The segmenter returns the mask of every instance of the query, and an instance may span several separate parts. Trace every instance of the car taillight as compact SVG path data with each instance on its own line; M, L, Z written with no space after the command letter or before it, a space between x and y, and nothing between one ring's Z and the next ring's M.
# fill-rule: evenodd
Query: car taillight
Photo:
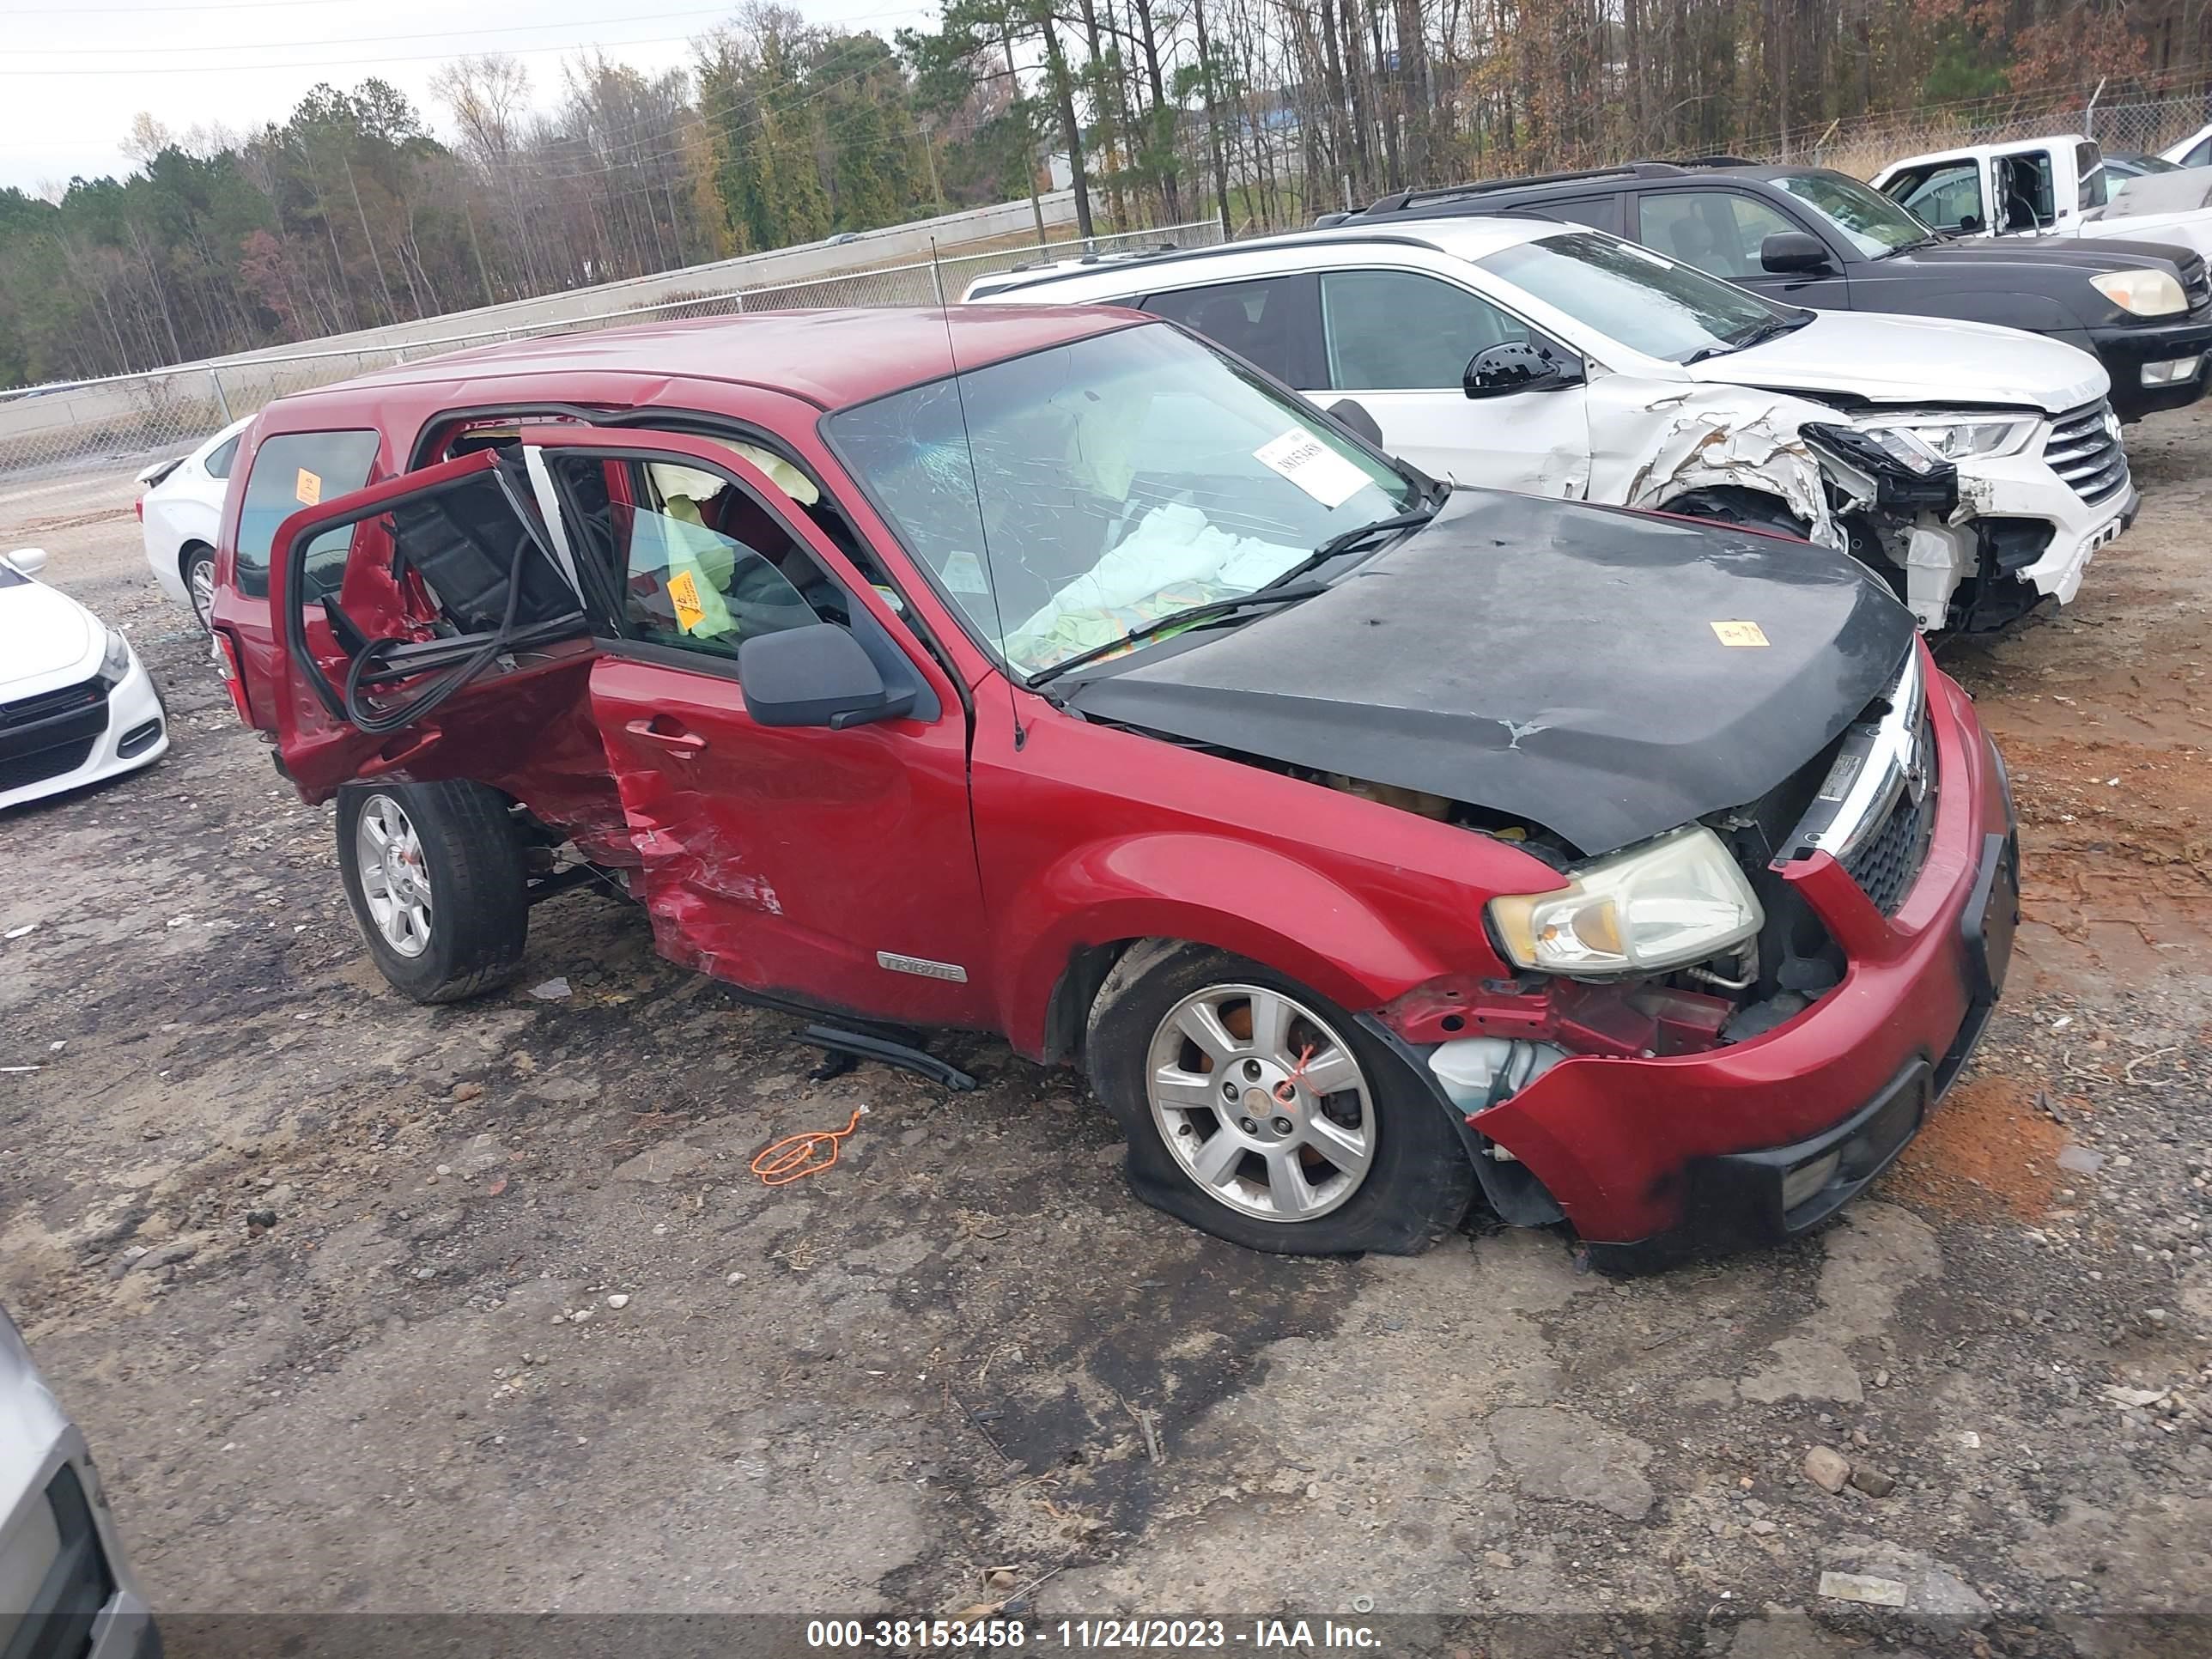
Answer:
M143 495L134 501L134 514L137 520L143 523Z
M219 629L212 631L211 653L240 722L248 726L252 725L235 645L228 635Z

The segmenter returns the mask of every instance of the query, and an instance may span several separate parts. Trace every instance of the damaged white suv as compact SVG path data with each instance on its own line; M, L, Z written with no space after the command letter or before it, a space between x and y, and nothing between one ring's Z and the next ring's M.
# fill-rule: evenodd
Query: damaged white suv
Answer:
M1456 482L1698 516L1784 532L1850 550L1889 580L1925 630L1998 628L2047 599L2071 601L2093 554L2130 524L2138 506L2100 365L2075 347L2010 329L1955 321L1798 308L1770 301L1650 250L1575 224L1503 216L1446 221L1409 230L1323 230L1204 250L1067 262L988 275L969 286L969 301L1127 304L1183 324L1326 404L1340 420L1404 460Z

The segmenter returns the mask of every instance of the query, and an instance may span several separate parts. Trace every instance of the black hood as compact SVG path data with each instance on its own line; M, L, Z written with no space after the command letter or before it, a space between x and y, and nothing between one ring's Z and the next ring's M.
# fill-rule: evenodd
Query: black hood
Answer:
M2148 266L2179 274L2185 251L2168 245L2120 240L2049 236L2019 236L1985 240L1963 239L1931 245L1870 262L1873 274L1926 270L2026 273L2039 270L2080 271L2090 275Z
M1915 637L1910 614L1847 556L1810 544L1633 513L1487 490L1458 490L1426 528L1309 599L1226 631L1200 631L1066 685L1069 704L1082 714L1295 765L1441 794L1546 827L1593 856L1759 798L1809 762L1893 681ZM1726 644L1715 623L1753 623L1766 644Z

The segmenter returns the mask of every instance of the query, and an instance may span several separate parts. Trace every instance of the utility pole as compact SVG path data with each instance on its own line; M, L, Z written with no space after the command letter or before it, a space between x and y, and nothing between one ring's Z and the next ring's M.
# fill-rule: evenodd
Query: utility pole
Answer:
M1019 112L1023 149L1023 162L1038 244L1042 248L1048 243L1036 181L1036 137L1022 94L1016 65L1011 22L1002 12L1000 21L1007 76L1013 89L1016 108Z
M1231 240L1233 232L1222 140L1217 118L1214 88L1214 67L1210 56L1204 0L1194 0L1194 21L1210 151L1223 240Z

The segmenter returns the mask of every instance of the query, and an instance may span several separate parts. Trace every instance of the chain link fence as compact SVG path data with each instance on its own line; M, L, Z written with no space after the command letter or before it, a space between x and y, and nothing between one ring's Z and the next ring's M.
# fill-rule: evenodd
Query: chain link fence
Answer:
M1795 132L1767 142L1747 142L1741 152L1750 159L1825 166L1865 179L1906 156L1966 145L2032 139L2064 132L2083 133L2108 151L2156 154L2212 121L2212 100L2196 94L2148 100L2104 103L2076 92L2057 98L1991 100L1947 109L1895 112Z
M1024 245L798 282L684 295L653 303L591 314L391 344L254 356L35 390L0 399L0 483L29 483L94 469L156 461L190 449L229 422L251 414L276 398L398 363L517 338L622 326L631 324L810 307L929 305L957 301L976 276L1034 261L1158 246L1195 247L1219 243L1223 228L1211 220L1101 237Z

